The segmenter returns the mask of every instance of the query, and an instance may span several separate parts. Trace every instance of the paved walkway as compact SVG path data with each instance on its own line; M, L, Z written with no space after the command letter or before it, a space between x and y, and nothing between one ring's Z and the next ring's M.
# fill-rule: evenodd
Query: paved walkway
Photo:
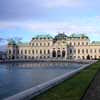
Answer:
M89 88L87 92L83 98L82 100L100 100L100 72L98 72L95 78Z

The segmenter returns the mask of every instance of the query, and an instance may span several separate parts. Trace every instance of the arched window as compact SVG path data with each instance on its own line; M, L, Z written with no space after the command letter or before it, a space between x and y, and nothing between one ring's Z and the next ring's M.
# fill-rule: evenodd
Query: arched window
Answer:
M44 46L46 46L46 43L44 43Z
M82 45L84 45L84 42L82 42Z
M23 54L23 50L21 50L21 54Z
M70 41L70 46L72 46L72 43Z
M38 43L36 43L36 46L38 46Z
M84 49L82 49L82 53L84 54Z
M95 52L96 54L96 49L94 50Z
M92 53L92 49L90 49L90 53Z
M42 46L42 43L40 43L40 46Z
M61 57L60 50L57 50L57 57Z
M74 47L76 45L75 41L74 43Z
M70 49L70 54L72 54L72 49Z
M25 56L25 59L27 59L27 56Z
M63 50L62 53L62 57L65 57L65 50Z
M85 59L84 55L83 57L82 55L82 59Z
M42 56L40 56L40 59L42 59Z
M76 50L74 48L74 52L76 55Z
M33 55L34 54L34 50L32 50Z
M80 54L80 49L78 49L78 54Z
M50 50L48 50L48 54L50 54Z
M57 51L53 50L52 55L54 57L56 57L56 52Z
M80 44L80 42L78 42L78 47Z
M32 56L32 59L34 59L34 56Z
M9 48L9 54L11 54L11 50Z
M42 50L40 50L40 54L42 54Z
M88 45L88 42L86 42L86 45Z
M29 54L31 53L30 49L29 52L28 50Z
M34 43L32 43L32 46L34 46Z
M36 50L36 54L38 54L38 50Z
M99 48L99 52L100 54L100 50Z
M25 54L27 54L27 50L25 50Z
M44 54L46 54L46 50L44 50Z
M15 48L13 51L13 54L15 54Z
M86 49L86 53L88 53L88 49Z
M48 43L48 46L50 46L50 43Z

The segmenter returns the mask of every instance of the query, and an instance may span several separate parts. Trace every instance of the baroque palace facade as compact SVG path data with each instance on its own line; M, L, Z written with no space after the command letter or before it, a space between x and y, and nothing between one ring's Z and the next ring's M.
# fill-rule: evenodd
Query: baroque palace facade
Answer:
M13 40L9 41L8 46L7 58L10 59L32 59L30 60L35 59L100 59L100 42L98 41L90 42L89 37L88 37L83 34L73 34L69 36L68 36L63 33L60 33L53 38L52 36L48 35L37 35L37 36L32 38L32 40L28 43L23 43L21 42L17 43Z

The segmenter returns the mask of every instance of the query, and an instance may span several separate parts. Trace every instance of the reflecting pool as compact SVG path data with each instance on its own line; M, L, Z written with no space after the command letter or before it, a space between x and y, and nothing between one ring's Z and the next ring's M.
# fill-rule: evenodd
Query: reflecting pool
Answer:
M52 79L65 73L71 72L72 71L78 68L83 65L77 64L69 64L65 62L56 62L58 63L54 62L43 62L35 63L29 62L25 62L23 63L14 63L4 64L0 64L0 100L2 100L2 99L15 94L27 89L28 89L35 86L48 81Z

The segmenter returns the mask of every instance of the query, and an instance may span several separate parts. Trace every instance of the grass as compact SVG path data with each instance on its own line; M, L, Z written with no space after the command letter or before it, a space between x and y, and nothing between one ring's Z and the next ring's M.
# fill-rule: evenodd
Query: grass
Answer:
M80 100L80 99L83 95L89 85L91 81L95 76L96 74L100 69L100 62L96 62L98 63L93 64L88 68L83 70L79 73L68 80L66 80L62 83L53 88L52 88L47 91L43 93L38 96L37 96L31 100Z

